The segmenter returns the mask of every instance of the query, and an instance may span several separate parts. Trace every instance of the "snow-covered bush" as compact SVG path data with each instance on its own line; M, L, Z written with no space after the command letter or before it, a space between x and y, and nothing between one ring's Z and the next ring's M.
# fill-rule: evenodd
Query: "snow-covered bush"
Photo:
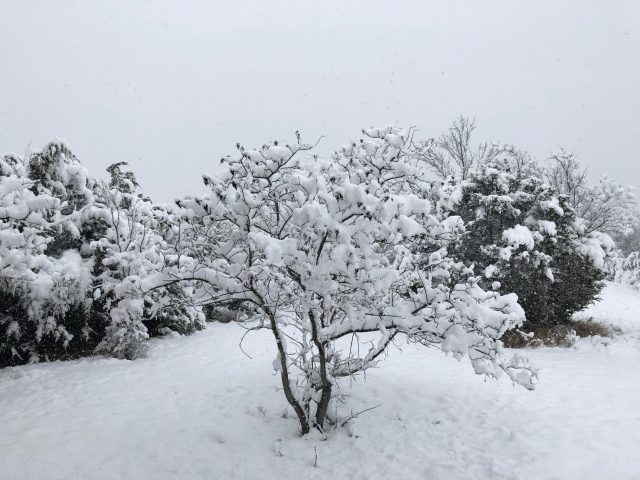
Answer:
M479 283L485 288L504 293L516 292L520 305L524 308L528 325L560 323L568 321L573 313L584 308L593 301L603 285L605 260L614 247L612 240L606 235L596 231L587 232L583 222L577 216L566 196L557 194L544 180L542 170L525 155L514 156L506 154L483 164L470 175L467 182L462 183L450 215L461 216L467 231L453 245L452 252L456 259L466 264L473 264L475 270L482 278Z
M98 352L128 358L138 356L144 349L143 342L148 336L147 325L154 335L163 333L169 329L187 333L202 327L204 317L199 307L191 305L191 292L178 285L168 289L155 291L145 298L139 286L140 279L158 272L164 265L162 256L168 247L164 237L172 230L174 208L155 205L135 191L135 178L120 163L110 167L111 180L107 183L100 182L90 175L62 142L53 142L23 159L14 155L0 156L0 367L43 360L71 358Z
M204 328L204 316L201 308L195 305L188 285L175 284L159 288L144 294L140 285L146 278L155 274L163 268L166 255L171 254L171 246L166 239L171 239L177 224L173 207L153 204L150 200L138 191L138 185L132 172L122 162L109 167L110 178L108 183L101 183L97 188L95 208L85 211L86 220L102 220L107 227L99 237L89 243L89 249L99 254L100 262L95 265L94 273L96 281L94 296L103 311L109 313L109 322L103 339L97 347L97 351L126 358L134 358L144 352L144 342L150 334L161 335L170 331L189 333Z
M85 294L90 284L90 262L77 251L64 245L76 247L77 228L72 221L76 211L93 202L92 189L93 183L87 173L63 143L53 141L40 152L29 155L25 160L11 154L0 158L0 297L2 301L0 320L0 365L4 366L39 360L63 357L69 352L83 349L78 340L84 333L84 322L88 308Z
M612 268L612 277L614 281L640 289L640 252L632 252L626 257L618 257Z
M303 435L314 427L321 430L337 417L331 402L340 395L340 378L351 377L375 365L392 341L402 335L429 346L435 345L457 357L468 356L476 373L494 376L504 373L515 382L532 389L534 373L524 357L505 358L499 338L507 330L521 324L525 316L514 295L485 290L468 269L456 284L451 282L452 272L466 271L446 254L445 241L461 232L462 224L452 217L439 221L426 197L430 188L416 172L411 152L413 131L390 128L365 130L362 140L338 150L330 161L322 161L309 154L312 147L299 141L288 145L273 144L249 151L238 145L238 158L225 157L226 173L219 178L204 177L211 193L203 198L190 198L179 202L186 211L182 239L176 242L176 257L170 258L164 274L147 283L148 289L181 281L192 281L200 297L217 306L240 301L252 306L257 328L270 329L279 353L272 364L280 376L285 397L296 413ZM416 243L430 252L428 256L417 254ZM230 232L222 236L210 233L219 231Z

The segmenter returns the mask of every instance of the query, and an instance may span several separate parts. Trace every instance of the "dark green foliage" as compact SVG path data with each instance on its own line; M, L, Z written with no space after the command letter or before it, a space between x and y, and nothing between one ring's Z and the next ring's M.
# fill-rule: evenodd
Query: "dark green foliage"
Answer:
M143 323L146 327L150 336L161 336L171 332L175 332L181 334L190 334L203 329L205 326L205 321L204 314L198 314L194 308L193 310L192 299L186 295L181 284L171 284L153 291L145 300L145 309L143 319ZM160 297L171 299L169 304Z
M127 168L122 167L128 167L127 162L119 162L111 165L106 169L110 176L109 187L123 193L128 194L134 193L139 186L133 172Z
M65 349L65 354L70 358L76 358L83 356L91 355L104 336L105 330L108 323L108 316L101 313L98 302L93 302L90 308L84 304L78 303L71 306L65 314L63 321L66 329L72 337Z
M547 320L552 323L569 321L574 313L583 310L589 305L598 299L598 295L602 290L604 286L605 272L594 267L590 260L570 249L567 249L559 255L555 255L553 263L554 279L553 289L551 288L546 302L549 306L544 311L549 312Z
M30 339L35 337L35 325L28 321L27 307L24 302L25 294L15 283L7 279L1 279L0 284L0 367L11 366L27 363L33 354ZM30 328L28 332L22 328Z
M516 293L528 319L524 329L533 324L556 324L568 322L573 314L593 302L603 286L604 273L593 265L593 261L576 248L581 236L575 213L564 197L559 196L544 184L534 165L519 164L514 166L510 161L493 161L476 172L464 186L461 199L450 214L460 216L466 225L466 232L451 248L452 256L467 265L474 265L476 275L482 275L480 283L483 288L495 289L501 293ZM523 231L525 226L535 244L512 244L504 232L517 226Z
M82 239L72 234L66 227L66 225L59 225L50 229L46 232L46 236L50 238L50 240L47 244L46 255L56 258L60 258L65 251L70 250L79 251L83 243Z
M0 367L20 365L33 361L47 361L71 359L91 355L104 335L106 325L104 316L99 314L94 305L90 309L85 302L75 302L67 306L62 314L52 307L48 312L56 328L46 331L38 331L41 326L29 316L29 295L16 281L3 279L0 283L0 333Z
M44 147L41 152L30 153L26 161L28 176L34 183L33 189L34 193L49 193L62 201L60 213L67 215L92 202L91 190L95 187L95 179L86 176L86 171L81 167L79 162L68 147L63 142L51 142Z

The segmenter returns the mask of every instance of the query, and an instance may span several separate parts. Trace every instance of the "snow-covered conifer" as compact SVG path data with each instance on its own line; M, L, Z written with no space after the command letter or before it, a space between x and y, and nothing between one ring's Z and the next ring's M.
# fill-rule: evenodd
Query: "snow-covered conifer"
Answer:
M503 155L483 165L471 174L468 181L460 185L459 199L449 213L462 217L467 232L454 243L452 250L455 257L466 264L473 264L475 271L482 276L481 285L502 292L515 292L526 313L528 324L567 322L573 313L582 309L592 302L602 287L604 262L613 249L613 243L607 235L596 232L588 232L582 220L576 216L567 196L557 194L544 180L542 170L525 155Z

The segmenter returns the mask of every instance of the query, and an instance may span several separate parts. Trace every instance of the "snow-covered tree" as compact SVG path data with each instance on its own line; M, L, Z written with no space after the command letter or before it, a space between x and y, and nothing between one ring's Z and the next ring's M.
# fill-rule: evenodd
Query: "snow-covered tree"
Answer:
M579 217L583 219L585 228L588 232L597 231L608 234L616 240L621 239L633 232L633 227L640 223L640 218L634 194L633 187L624 185L613 179L605 176L601 177L594 185L589 184L587 169L581 167L574 154L564 151L551 157L551 162L546 172L546 176L550 185L558 192L567 196L569 203Z
M472 137L476 127L474 120L461 116L455 120L447 131L435 140L416 142L413 154L428 166L430 170L443 180L454 178L458 180L465 180L474 168L497 157L501 153L512 148L491 142L484 142L475 147L471 143Z
M594 231L588 232L574 211L567 196L559 195L544 182L543 171L530 159L525 162L526 156L503 155L484 164L470 175L469 180L460 185L460 192L450 214L460 216L465 223L466 233L455 242L452 251L455 257L466 264L473 264L475 269L483 278L479 285L501 292L515 292L526 314L528 326L543 323L559 323L568 321L573 313L584 308L593 301L602 287L606 259L613 249L613 243L607 235Z
M0 365L11 365L50 358L57 358L64 355L81 326L87 307L85 295L90 276L90 264L75 250L78 231L72 219L74 214L92 201L92 179L62 142L51 142L40 152L30 154L25 160L12 154L0 158L0 304Z
M239 156L223 158L228 170L219 178L204 177L211 193L205 197L185 199L179 203L186 211L182 237L175 242L175 256L168 258L164 274L147 282L148 289L184 281L194 282L200 299L219 306L239 301L251 305L257 327L271 330L278 353L273 365L280 376L285 397L296 413L303 435L314 427L321 430L337 417L330 404L340 393L340 378L353 376L377 364L392 341L402 335L426 345L436 345L457 357L468 356L477 374L496 376L504 373L515 382L532 389L534 373L524 357L505 358L499 338L505 331L521 324L525 316L515 296L482 289L476 276L446 255L445 242L462 231L462 223L454 217L439 221L426 197L430 188L415 171L412 132L390 127L366 130L362 139L337 151L329 162L310 155L313 146L298 142L286 145L276 143L251 151L238 145ZM461 281L452 285L451 276L455 270Z

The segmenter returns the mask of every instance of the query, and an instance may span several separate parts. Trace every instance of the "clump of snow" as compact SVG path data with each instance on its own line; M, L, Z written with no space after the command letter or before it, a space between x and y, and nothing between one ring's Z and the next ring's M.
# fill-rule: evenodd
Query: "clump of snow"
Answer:
M535 242L531 231L526 227L522 225L517 225L512 228L506 229L503 233L503 239L510 245L516 248L523 246L528 250L532 250L535 246Z
M541 208L549 210L553 210L557 215L562 216L564 215L564 211L562 207L560 205L559 201L557 197L552 197L551 199L541 202Z
M576 251L590 259L592 263L596 268L603 269L605 268L605 261L614 249L616 245L609 235L598 232L593 232L588 235L580 238L576 243Z
M552 221L542 220L538 220L537 223L538 223L539 231L550 236L556 236L557 232L556 223Z
M497 267L493 264L486 267L484 273L485 278L492 278L495 273L496 273L497 269Z

